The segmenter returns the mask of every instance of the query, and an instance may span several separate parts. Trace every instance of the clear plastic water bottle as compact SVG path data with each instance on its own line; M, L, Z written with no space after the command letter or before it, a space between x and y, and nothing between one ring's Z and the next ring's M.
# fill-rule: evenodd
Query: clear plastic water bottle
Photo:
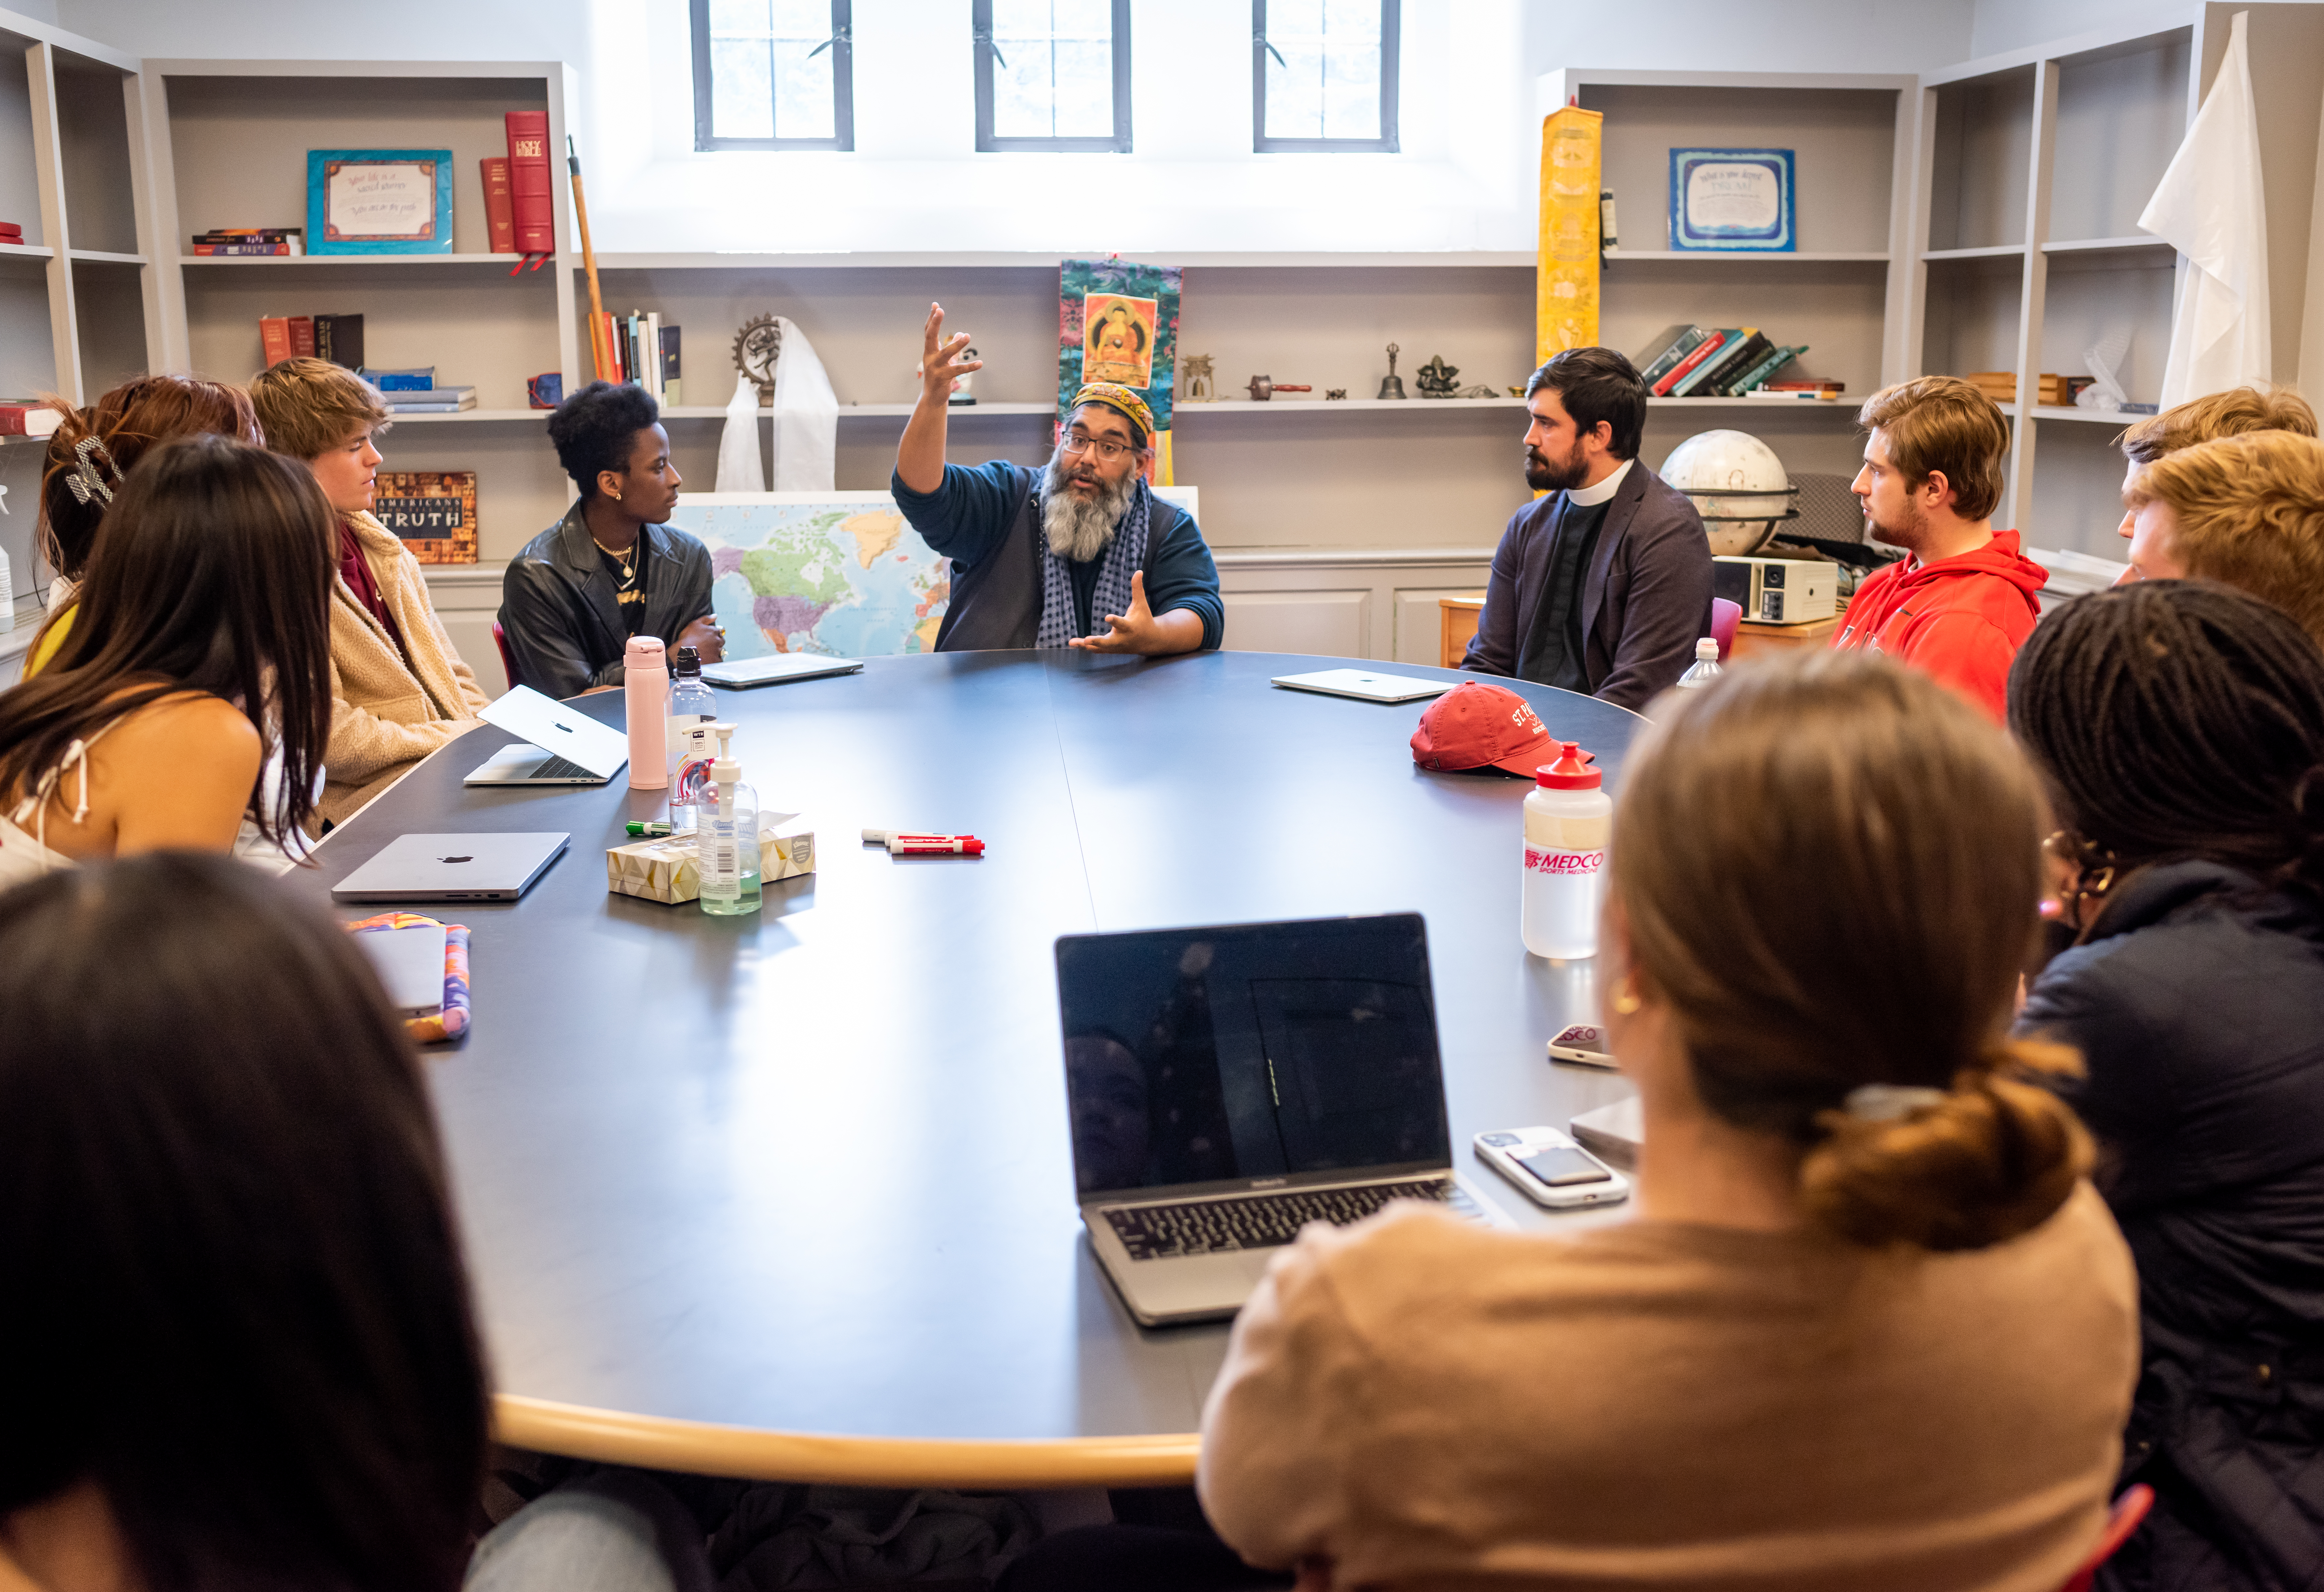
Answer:
M1606 850L1610 833L1611 802L1602 790L1600 770L1584 762L1577 743L1561 741L1558 759L1536 770L1536 789L1525 799L1520 933L1527 952L1545 958L1568 960L1595 955Z
M716 702L710 687L702 678L698 649L687 646L671 649L667 759L669 796L669 818L674 834L686 833L695 827L696 803L707 782L705 777L687 784L681 782L681 772L689 760L707 761L715 753L706 733L697 737L694 732L717 720Z
M1714 638L1706 637L1698 640L1695 651L1695 661L1676 682L1676 689L1692 689L1706 686L1724 672L1719 662L1719 645Z

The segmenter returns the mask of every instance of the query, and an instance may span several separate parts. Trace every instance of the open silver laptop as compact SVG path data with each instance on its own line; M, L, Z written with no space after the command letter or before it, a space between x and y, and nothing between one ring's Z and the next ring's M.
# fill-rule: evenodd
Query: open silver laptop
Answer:
M483 832L466 833L415 833L400 836L331 888L334 898L350 901L423 901L516 900L567 848L570 836L567 833Z
M711 685L731 688L748 688L785 682L860 672L864 666L859 660L803 653L779 653L702 666L702 677Z
M507 745L464 778L464 785L603 785L628 761L627 735L580 712L572 704L558 702L521 685L486 706L479 716L489 723L523 737L523 743Z
M1454 1172L1422 918L1405 915L1060 937L1056 945L1074 1160L1081 1211L1092 1247L1135 1319L1148 1326L1231 1316L1243 1304L1276 1250L1309 1221L1354 1222L1399 1197L1439 1201L1470 1219L1507 1226L1509 1220Z

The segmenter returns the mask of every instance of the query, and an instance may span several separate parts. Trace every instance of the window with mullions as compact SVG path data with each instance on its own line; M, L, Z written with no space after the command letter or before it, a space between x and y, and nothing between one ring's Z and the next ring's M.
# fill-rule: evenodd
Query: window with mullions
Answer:
M691 0L696 150L853 150L851 0Z
M1256 152L1397 152L1399 0L1253 0L1254 149Z
M975 47L976 149L981 152L1129 152L1131 148L1129 0L973 0L972 18Z

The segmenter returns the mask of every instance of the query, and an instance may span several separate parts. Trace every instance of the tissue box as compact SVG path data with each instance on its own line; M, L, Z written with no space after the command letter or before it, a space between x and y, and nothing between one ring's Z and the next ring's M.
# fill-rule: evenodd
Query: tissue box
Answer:
M692 902L699 897L699 881L693 833L637 841L607 849L608 891L671 904ZM760 836L762 885L816 872L813 830L797 823L798 814L763 814Z

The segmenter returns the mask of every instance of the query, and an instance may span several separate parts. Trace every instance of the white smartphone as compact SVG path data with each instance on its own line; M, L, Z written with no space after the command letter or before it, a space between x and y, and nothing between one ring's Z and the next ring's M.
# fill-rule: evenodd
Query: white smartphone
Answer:
M1551 1059L1611 1070L1616 1069L1617 1063L1608 1050L1603 1030L1595 1024L1573 1024L1567 1026L1548 1041L1547 1053Z
M1478 1133L1473 1141L1474 1153L1536 1203L1552 1210L1618 1202L1628 1198L1630 1182L1578 1145L1571 1136L1549 1127Z

